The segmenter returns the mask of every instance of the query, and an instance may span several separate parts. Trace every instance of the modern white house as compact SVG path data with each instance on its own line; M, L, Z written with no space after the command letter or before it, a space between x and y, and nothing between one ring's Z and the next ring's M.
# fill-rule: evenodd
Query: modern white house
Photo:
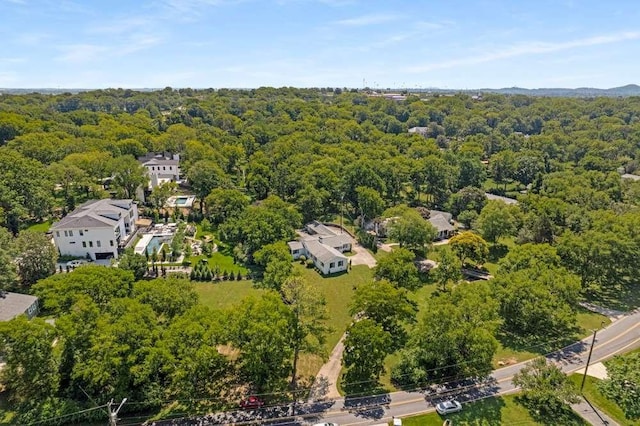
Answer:
M148 178L149 176L148 190L152 190L154 188L167 182L176 182L180 179L179 156L178 154L173 154L170 158L165 156L164 154L152 154L138 159L147 170Z
M91 200L84 203L51 227L53 233L54 243L60 254L79 257L89 257L93 260L118 258L118 248L124 245L135 232L136 228L135 222L138 218L137 205L130 199L103 199L101 200Z
M314 262L315 266L324 275L347 271L349 260L343 253L351 250L352 244L351 237L346 234L340 234L335 232L326 226L319 222L313 221L304 228L308 235L303 236L297 241L292 241L288 243L289 248L293 258L297 260L303 255Z

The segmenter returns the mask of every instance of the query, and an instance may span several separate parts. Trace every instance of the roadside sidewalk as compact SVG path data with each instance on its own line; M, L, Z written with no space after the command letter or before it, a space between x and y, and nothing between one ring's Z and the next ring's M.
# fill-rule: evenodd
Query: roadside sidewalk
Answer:
M600 425L619 426L619 424L612 419L603 412L595 407L587 400L583 397L581 397L581 402L576 404L572 404L571 407L576 413L590 424L593 425Z

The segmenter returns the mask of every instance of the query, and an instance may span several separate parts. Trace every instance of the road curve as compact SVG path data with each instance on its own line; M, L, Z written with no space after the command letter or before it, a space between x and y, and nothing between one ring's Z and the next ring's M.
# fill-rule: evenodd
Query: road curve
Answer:
M449 393L427 395L423 392L394 392L383 396L363 399L360 408L356 401L351 401L341 398L336 400L330 410L317 417L313 418L313 422L322 421L338 423L342 426L368 425L381 424L391 420L393 416L402 417L434 411L432 403L448 397ZM640 347L640 309L612 323L607 327L598 331L591 359L592 364L610 358L615 355ZM488 383L461 390L455 397L462 401L510 393L516 390L510 380L527 363L525 362L494 370ZM592 337L590 336L551 354L547 355L547 359L555 363L567 373L571 373L585 367ZM290 424L305 424L304 420L300 423L287 423Z
M443 387L437 391L428 392L422 391L409 392L401 391L382 395L357 398L339 398L320 401L313 401L297 404L294 417L291 407L273 407L274 413L261 412L253 414L247 413L220 413L207 416L167 422L161 421L155 425L176 425L187 426L225 424L265 424L283 426L297 426L325 422L332 422L344 426L359 426L385 424L394 417L405 417L434 411L434 404L441 400L453 397L463 402L491 396L506 394L517 391L510 379L528 363L524 362L495 370L488 380L479 383L469 382L461 387L450 389ZM609 358L615 355L640 347L640 309L619 319L598 332L591 359L592 364ZM566 373L571 373L585 367L592 336L545 356L548 360L555 363Z

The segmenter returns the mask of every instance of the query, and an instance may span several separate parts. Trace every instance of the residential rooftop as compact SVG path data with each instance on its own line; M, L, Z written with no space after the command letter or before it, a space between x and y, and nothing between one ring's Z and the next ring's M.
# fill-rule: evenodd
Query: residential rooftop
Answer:
M8 321L26 312L28 308L34 304L38 300L36 296L10 292L2 292L0 295L0 321Z
M75 228L86 228L91 227L95 228L104 227L113 227L117 224L123 213L127 213L131 208L133 201L132 199L103 199L99 200L92 200L85 202L58 222L52 225L51 230Z

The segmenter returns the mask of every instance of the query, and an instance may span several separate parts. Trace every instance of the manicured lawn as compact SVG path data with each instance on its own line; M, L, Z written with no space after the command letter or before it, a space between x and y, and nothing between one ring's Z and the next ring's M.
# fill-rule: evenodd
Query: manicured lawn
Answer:
M332 329L328 334L324 349L326 356L329 355L352 320L349 310L349 306L355 287L361 283L367 282L373 278L373 270L363 265L354 266L348 273L323 278L316 270L307 268L296 262L294 270L298 272L310 283L317 287L325 297L328 316L327 325ZM325 361L321 356L304 354L301 358L299 364L299 372L301 376L315 376Z
M429 414L411 417L403 419L403 426L442 426L445 419L451 419L454 426L469 425L479 426L516 425L585 425L586 423L576 415L568 419L563 419L562 423L558 423L552 419L545 419L541 422L536 421L530 414L528 410L517 402L515 395L509 395L502 397L493 397L484 399L476 402L463 405L464 409L460 412L448 415L443 417L434 412Z
M32 224L26 228L29 231L40 232L44 233L48 231L52 224L51 220L47 220L47 221L40 223L36 223Z
M259 295L265 290L255 289L251 281L244 280L242 281L222 281L207 283L195 283L195 289L199 296L201 303L214 309L222 309L227 308L239 302L244 298L250 295Z
M236 274L239 272L241 272L243 276L247 274L247 268L241 265L233 263L233 257L224 254L218 251L214 253L208 258L204 255L194 256L190 257L191 265L194 266L202 259L207 259L209 267L213 269L217 266L219 269L221 274L225 271Z
M587 295L587 300L597 305L621 311L630 311L640 307L640 282L636 282L635 284L629 284L619 288L605 288L594 294Z

